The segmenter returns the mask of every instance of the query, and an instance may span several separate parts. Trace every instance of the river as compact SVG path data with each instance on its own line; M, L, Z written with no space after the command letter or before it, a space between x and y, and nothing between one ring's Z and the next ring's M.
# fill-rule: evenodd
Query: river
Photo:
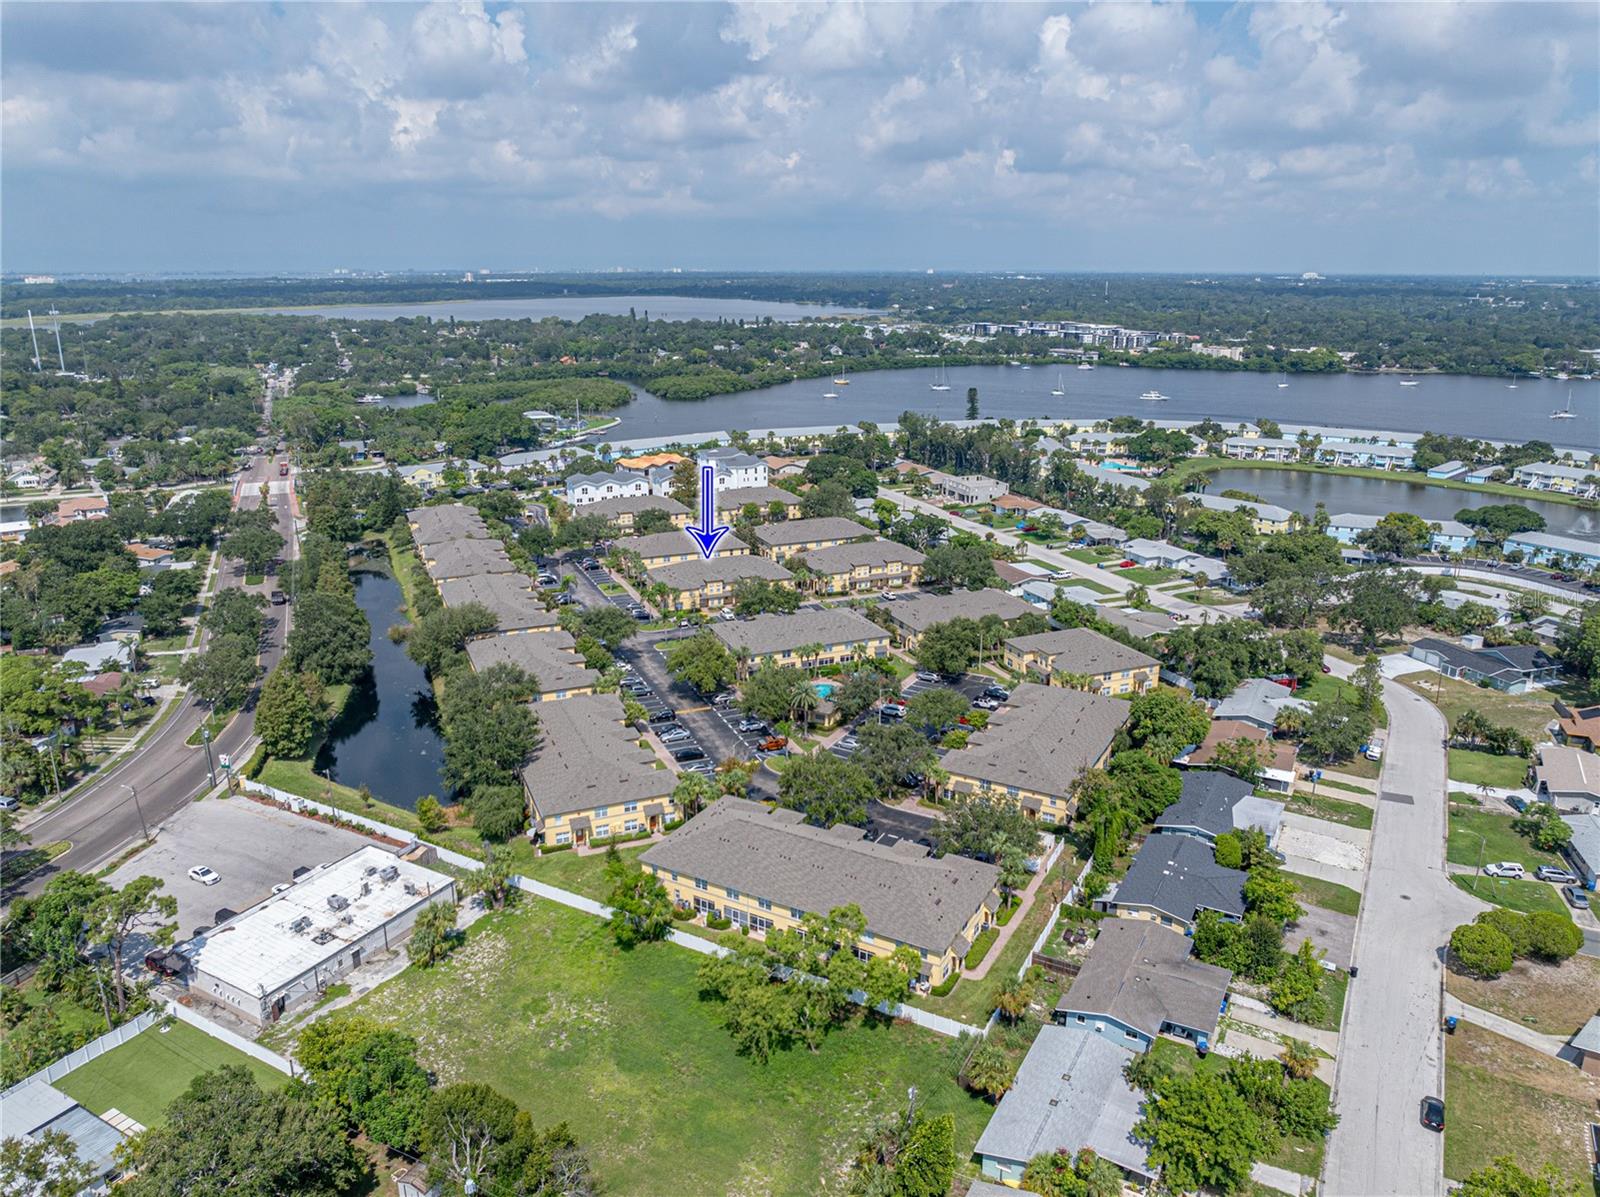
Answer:
M619 413L622 425L607 435L612 440L724 430L873 422L890 425L907 409L948 420L965 417L967 388L977 387L982 416L1091 422L1119 415L1191 421L1212 417L1227 425L1264 416L1285 423L1418 432L1433 431L1503 441L1548 440L1561 447L1591 452L1600 446L1600 383L1521 380L1513 391L1504 380L1461 376L1422 376L1415 387L1403 387L1394 375L1347 374L1290 376L1288 387L1279 389L1280 376L1245 372L1102 367L1091 370L979 366L950 369L948 392L931 392L932 366L924 370L871 371L852 375L848 386L835 386L827 377L689 402L669 402L644 393ZM1548 413L1564 406L1571 388L1575 419L1551 421ZM1164 401L1143 401L1139 396L1152 389L1171 397ZM1060 398L1049 394L1059 379L1067 393Z
M346 705L319 750L313 766L336 782L355 788L365 785L382 801L410 809L427 793L449 801L441 773L444 745L437 728L437 713L432 688L423 670L386 634L393 624L406 622L401 589L386 567L368 567L353 572L357 601L371 624L372 667L352 691Z
M657 295L625 296L598 296L474 299L406 304L360 304L297 308L264 309L269 314L315 315L344 320L376 320L410 318L455 319L477 321L557 318L573 322L591 314L626 315L631 310L655 320L676 321L702 320L797 321L810 317L831 316L860 311L831 305Z
M1351 512L1380 516L1395 511L1408 511L1429 520L1453 519L1461 508L1516 503L1544 516L1549 533L1600 538L1600 512L1536 499L1484 494L1396 479L1377 479L1298 470L1276 470L1242 467L1217 470L1207 492L1219 496L1226 488L1248 491L1265 502L1310 514L1321 501L1331 515Z

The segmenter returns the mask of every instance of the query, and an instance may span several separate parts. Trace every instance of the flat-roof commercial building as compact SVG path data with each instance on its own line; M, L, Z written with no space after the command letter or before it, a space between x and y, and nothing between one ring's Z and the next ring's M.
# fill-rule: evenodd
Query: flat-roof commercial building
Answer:
M743 514L746 508L753 505L759 510L759 518L763 520L771 518L775 504L780 508L779 519L799 519L801 511L801 497L783 488L762 485L719 490L715 498L716 515L719 521L730 523Z
M958 618L977 620L993 614L1008 623L1024 616L1038 613L1033 605L1003 590L984 589L979 591L959 590L947 595L924 594L910 597L893 603L888 611L896 636L905 647L913 648L927 628Z
M1004 644L1004 664L1013 672L1048 678L1075 675L1092 679L1092 688L1103 694L1139 693L1157 683L1160 665L1156 659L1089 628L1070 628L1009 639Z
M377 954L397 947L406 939L419 913L430 904L456 902L455 882L450 876L401 859L381 847L368 845L327 866L309 872L279 892L181 946L189 994L217 1004L254 1025L267 1025L298 1006L316 1000L330 984Z
M495 631L507 634L550 631L560 627L557 615L546 608L538 596L529 586L526 576L519 573L498 573L445 580L438 587L444 606L452 608L473 604L484 606L496 619Z
M576 652L573 637L564 630L557 629L537 635L499 634L470 641L466 646L467 655L474 671L482 672L497 664L509 664L532 674L538 681L537 701L544 703L593 693L600 674L586 666L582 657Z
M541 744L519 774L529 799L532 832L545 844L585 844L643 830L658 832L682 813L671 797L678 775L660 765L654 753L639 745L639 733L626 723L621 700L616 694L591 694L540 707Z
M892 541L873 539L809 551L788 557L790 564L801 563L809 573L801 583L809 592L824 594L844 594L899 589L914 585L920 580L925 554L915 549Z
M778 559L797 554L844 544L873 536L873 530L853 520L841 516L790 520L759 526L753 534L757 550L764 555Z
M693 516L688 508L670 496L646 494L616 496L585 504L582 511L584 516L597 515L613 522L622 531L631 532L638 516L650 511L659 511L668 516L675 528L685 528Z
M1168 1035L1194 1043L1201 1052L1208 1050L1226 1005L1231 971L1202 962L1191 954L1191 941L1186 935L1142 919L1105 919L1078 975L1055 1007L1054 1020L1061 1025L1084 1027L1134 1050L1145 1051L1158 1036Z
M692 560L660 566L649 570L643 580L646 588L658 583L667 587L668 593L662 604L667 611L714 610L733 604L736 584L747 579L757 579L792 586L793 576L789 571L770 559L752 554L725 556L720 553L709 560Z
M998 868L954 854L936 859L915 841L901 840L892 845L867 840L862 829L845 825L825 829L804 825L802 813L731 797L720 799L641 856L641 864L663 883L676 904L707 914L719 914L760 933L798 928L806 913L823 914L851 903L861 908L868 930L854 946L858 956L887 956L904 944L919 953L922 982L937 986L959 968L974 938L990 924L998 903Z
M1083 771L1103 765L1109 757L1113 738L1129 716L1129 704L1118 699L1025 682L1014 689L1003 707L992 715L985 730L972 734L967 747L948 752L941 765L948 774L947 792L991 796L1001 793L1020 802L1023 810L1033 817L1064 824L1073 810L1072 786Z
M613 550L619 554L632 554L638 557L646 569L672 564L703 560L704 556L694 538L684 531L675 530L666 532L619 538L613 543ZM717 556L743 556L749 553L749 546L730 532L719 540L716 551Z
M1138 1183L1155 1179L1156 1168L1148 1162L1147 1148L1132 1137L1141 1116L1143 1092L1129 1087L1122 1071L1135 1053L1113 1039L1076 1026L1047 1025L1042 1027L1018 1070L1011 1089L1004 1095L974 1149L985 1177L1018 1186L1029 1161L1039 1154L1074 1153L1086 1148L1114 1164Z
M1243 887L1247 873L1216 864L1213 846L1193 837L1177 835L1150 835L1142 845L1126 875L1095 903L1096 907L1122 917L1149 920L1184 930L1191 928L1200 911L1209 909L1232 921L1244 918Z
M763 614L747 620L714 623L713 632L740 661L741 672L747 674L765 663L815 669L824 665L846 664L860 656L886 658L889 651L889 634L883 628L846 607L818 610L803 610L788 614Z

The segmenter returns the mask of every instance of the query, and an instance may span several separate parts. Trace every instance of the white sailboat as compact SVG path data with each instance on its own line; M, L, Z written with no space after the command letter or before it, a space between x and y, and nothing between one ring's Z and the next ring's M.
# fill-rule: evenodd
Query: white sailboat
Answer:
M1554 410L1550 413L1550 419L1572 419L1576 418L1576 414L1571 410L1572 398L1572 393L1569 387L1566 408Z
M837 399L839 396L837 392L831 390L824 393L822 397L825 399Z
M834 386L846 386L851 384L846 372L841 372L840 376L833 379Z
M1051 389L1050 395L1059 397L1065 395L1064 379L1062 373L1058 370L1058 378L1055 387Z
M1400 381L1400 385L1404 387L1414 387L1420 385L1419 381L1411 377L1409 377Z
M1081 362L1075 367L1080 370L1092 370L1095 368L1093 363Z
M1285 389L1289 386L1289 382L1287 378L1287 373L1285 372L1277 383L1277 389Z
M947 373L942 365L936 368L934 381L930 385L930 390L937 392L949 391L951 388L947 378Z
M1164 401L1169 398L1158 391L1153 389L1143 393L1140 398L1146 401Z

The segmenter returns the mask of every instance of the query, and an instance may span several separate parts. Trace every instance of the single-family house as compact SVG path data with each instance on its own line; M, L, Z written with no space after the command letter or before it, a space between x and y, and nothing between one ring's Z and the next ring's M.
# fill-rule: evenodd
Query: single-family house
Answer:
M801 458L770 455L762 457L768 468L768 479L778 479L799 477L803 475L806 463L805 459Z
M1271 734L1254 724L1230 719L1214 719L1203 741L1179 756L1174 763L1189 768L1228 768L1216 763L1216 753L1219 746L1247 739L1255 744L1261 771L1258 786L1281 793L1292 792L1295 780L1296 745L1291 741L1274 739Z
M1600 886L1600 809L1580 813L1561 815L1562 820L1572 831L1571 839L1565 851L1565 855L1586 888L1593 890Z
M58 525L109 518L110 513L109 502L103 494L60 499L47 522Z
M925 479L936 493L957 504L968 506L975 506L990 503L1009 492L1009 487L1006 483L981 475L955 476L936 470L925 475Z
M1483 684L1508 693L1519 694L1550 683L1559 675L1560 662L1538 645L1486 646L1479 636L1465 636L1459 644L1432 637L1419 638L1410 648L1408 655L1450 677L1474 684Z
M1288 687L1270 679L1252 678L1241 682L1229 695L1218 701L1212 712L1215 719L1245 722L1269 732L1274 730L1279 712L1287 708L1309 713L1312 705L1305 700L1297 698Z
M20 1143L44 1143L47 1136L62 1135L70 1142L73 1156L88 1167L92 1181L79 1191L84 1194L108 1192L108 1183L124 1172L118 1158L126 1136L121 1129L77 1103L74 1099L51 1085L40 1074L28 1078L0 1093L0 1124L7 1139ZM17 1184L6 1191L19 1194L40 1194L57 1190L36 1184L21 1171L7 1171Z
M920 959L919 983L935 987L959 970L974 939L991 924L999 903L997 867L953 854L936 859L918 842L905 838L893 844L868 839L864 830L844 824L826 829L806 825L800 812L729 797L718 800L640 856L641 865L661 882L676 905L729 919L757 934L802 927L804 917L852 904L861 909L867 928L852 948L860 958L888 956L901 947L910 947Z
M167 547L149 545L139 542L131 542L125 546L128 552L136 559L139 569L157 572L170 567L174 561L174 550Z
M680 454L668 451L635 455L617 458L614 464L620 468L633 471L647 471L663 467L671 467L689 459Z
M1252 784L1230 774L1214 770L1184 770L1180 797L1156 818L1153 825L1153 834L1187 835L1213 844L1219 835L1250 829L1261 830L1270 844L1275 842L1281 827L1285 803L1256 796Z
M1452 459L1430 468L1426 471L1426 475L1429 479L1440 480L1454 480L1466 474L1470 468L1468 464L1456 459Z
M131 639L108 638L77 646L64 652L60 659L61 663L82 665L82 676L92 676L112 671L133 672L136 653L135 641Z
M845 665L863 658L885 659L889 653L890 633L858 613L843 607L797 611L791 614L763 614L747 620L714 622L713 632L739 660L742 676L767 663L811 669L832 665Z
M1554 703L1558 736L1563 743L1573 747L1586 749L1591 753L1600 750L1600 703L1583 706L1572 706L1559 699Z
M1570 1042L1578 1057L1577 1063L1582 1071L1591 1075L1600 1076L1600 1013L1590 1017L1572 1038Z
M1201 910L1211 910L1232 922L1244 918L1243 888L1247 875L1244 871L1217 865L1212 845L1193 837L1178 835L1151 835L1145 840L1124 877L1094 903L1097 908L1125 918L1147 919L1186 931L1191 929Z
M1063 684L1074 684L1077 677L1090 678L1089 689L1102 694L1140 693L1156 683L1160 665L1156 659L1089 628L1069 628L1009 639L1004 646L1004 663L1009 670Z
M1477 485L1483 485L1493 480L1494 476L1502 468L1497 466L1488 466L1470 470L1461 480L1468 484Z
M1553 805L1561 812L1582 812L1600 809L1600 755L1574 747L1547 745L1536 749L1536 763L1532 769L1535 791L1541 799Z

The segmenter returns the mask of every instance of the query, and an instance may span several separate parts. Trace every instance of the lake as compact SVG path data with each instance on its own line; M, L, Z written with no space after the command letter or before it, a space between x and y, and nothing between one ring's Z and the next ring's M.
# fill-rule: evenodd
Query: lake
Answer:
M1220 495L1225 488L1243 490L1259 496L1262 501L1309 514L1320 501L1331 515L1350 512L1380 516L1395 511L1408 511L1429 520L1453 519L1461 508L1513 502L1540 513L1546 520L1549 533L1600 538L1600 512L1529 498L1513 498L1426 485L1417 482L1344 476L1317 471L1275 470L1245 467L1216 470L1207 493Z
M477 321L557 318L574 322L592 314L627 315L631 309L654 320L677 321L701 320L796 321L811 317L831 316L860 311L831 305L656 295L646 296L624 295L616 296L565 296L495 299L474 299L406 304L361 304L298 308L263 309L271 314L315 315L343 320L377 320L410 318L455 319Z
M1288 388L1278 389L1281 376L1240 372L1102 367L1093 370L976 366L949 370L950 391L932 392L933 367L925 369L863 372L843 388L824 378L689 402L668 402L646 394L619 412L621 426L607 435L614 440L722 430L873 422L888 425L909 409L946 420L964 418L967 388L978 388L982 416L1092 422L1120 415L1199 422L1209 416L1227 425L1264 416L1285 423L1421 432L1434 431L1497 440L1545 439L1558 446L1586 451L1600 447L1600 383L1521 380L1512 391L1504 380L1458 376L1423 376L1416 387L1403 387L1394 375L1345 374L1290 377ZM1552 421L1548 413L1564 405L1570 388L1577 419ZM1164 402L1142 401L1139 395L1153 389L1171 397ZM1062 398L1048 394L1059 378L1067 391ZM830 390L840 398L823 399Z
M401 589L386 567L371 566L353 571L357 602L371 623L372 668L354 688L345 707L318 751L313 767L335 781L354 788L366 785L377 799L412 810L427 793L447 802L447 789L439 773L443 764L443 742L437 728L437 712L432 688L423 670L387 634L389 627L406 620Z

